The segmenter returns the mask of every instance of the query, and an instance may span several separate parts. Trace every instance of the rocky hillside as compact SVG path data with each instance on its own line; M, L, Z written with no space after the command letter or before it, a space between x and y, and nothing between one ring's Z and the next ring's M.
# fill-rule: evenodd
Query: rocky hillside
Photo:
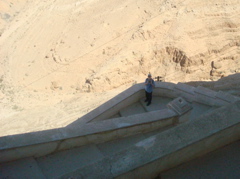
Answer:
M222 77L239 72L240 68L239 46L240 42L238 13L240 8L238 1L193 1L187 0L183 1L173 0L152 1L144 0L139 2L135 0L113 1L85 1L73 0L65 2L58 0L44 1L29 1L22 11L11 12L12 16L5 12L1 13L2 21L7 21L6 17L15 16L14 22L10 23L2 34L1 44L3 49L1 56L4 61L5 74L3 78L17 86L21 86L34 90L78 90L85 92L107 91L127 83L141 82L150 71L154 76L163 76L165 81L171 81L175 82L197 80L216 80ZM13 10L5 7L5 11ZM16 1L21 5L22 1ZM12 1L9 6L14 5Z
M193 85L202 84L210 84L218 82L214 89L219 90L226 89L231 92L231 88L239 84L240 60L240 24L239 20L240 4L239 0L211 0L207 1L197 0L120 0L70 0L66 1L58 0L12 0L0 2L0 104L1 108L0 117L5 118L16 115L20 115L25 112L23 116L28 116L26 111L36 111L33 116L38 116L38 107L43 108L53 107L55 112L50 113L51 119L53 114L60 115L59 110L70 110L60 116L67 118L68 114L82 115L133 84L143 82L149 72L155 77L160 75L164 81L173 82L189 82Z

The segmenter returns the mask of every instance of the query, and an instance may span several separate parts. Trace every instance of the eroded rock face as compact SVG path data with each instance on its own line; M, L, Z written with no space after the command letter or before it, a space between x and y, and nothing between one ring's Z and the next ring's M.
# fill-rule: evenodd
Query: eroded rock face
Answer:
M208 81L213 80L215 81L231 74L237 73L240 68L239 61L235 61L240 57L236 54L235 57L229 57L228 54L224 54L227 48L229 51L233 51L237 46L233 46L232 44L228 44L223 48L212 50L210 53L208 52L196 54L192 56L188 56L184 51L177 48L173 46L168 46L164 48L145 53L143 52L134 52L134 57L129 59L121 60L124 62L124 66L121 62L121 65L125 68L114 68L110 70L103 73L99 73L95 72L87 79L85 83L82 87L84 91L88 92L101 91L101 90L105 91L110 89L115 88L127 83L134 83L135 78L131 78L135 73L140 75L144 74L146 76L149 72L153 72L155 76L159 75L164 77L168 81L184 81L186 76L188 77L187 82L191 80L196 81L203 79ZM216 55L222 58L212 58ZM109 66L114 66L114 64L109 64ZM169 75L168 71L173 71ZM232 66L235 70L231 69L230 66ZM216 59L212 62L211 59Z
M166 47L166 51L171 58L172 58L173 62L178 63L179 63L181 67L189 67L191 65L192 61L188 58L184 52L173 47Z

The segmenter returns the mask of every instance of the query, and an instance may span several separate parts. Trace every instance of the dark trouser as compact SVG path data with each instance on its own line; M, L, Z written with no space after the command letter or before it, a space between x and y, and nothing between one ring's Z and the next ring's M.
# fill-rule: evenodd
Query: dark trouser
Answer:
M149 93L146 91L145 90L146 96L146 101L147 99L148 103L151 103L152 99L152 93L153 92Z

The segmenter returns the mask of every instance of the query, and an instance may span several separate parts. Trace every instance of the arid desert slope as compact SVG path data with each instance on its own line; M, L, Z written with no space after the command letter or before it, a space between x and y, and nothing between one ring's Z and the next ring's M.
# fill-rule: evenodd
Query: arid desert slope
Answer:
M240 23L239 19L240 13L240 0L193 0L84 0L5 0L0 2L0 136L48 129L66 126L75 120L121 92L133 84L143 82L150 71L154 77L161 76L164 81L173 82L188 82L193 85L202 85L217 90L222 90L240 96Z

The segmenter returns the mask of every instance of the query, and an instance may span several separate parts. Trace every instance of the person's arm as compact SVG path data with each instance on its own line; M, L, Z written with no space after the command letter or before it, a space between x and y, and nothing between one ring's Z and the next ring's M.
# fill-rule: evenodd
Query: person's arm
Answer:
M155 81L153 80L152 79L151 84L154 88L155 86Z
M148 83L148 79L145 80L145 85L149 84Z

